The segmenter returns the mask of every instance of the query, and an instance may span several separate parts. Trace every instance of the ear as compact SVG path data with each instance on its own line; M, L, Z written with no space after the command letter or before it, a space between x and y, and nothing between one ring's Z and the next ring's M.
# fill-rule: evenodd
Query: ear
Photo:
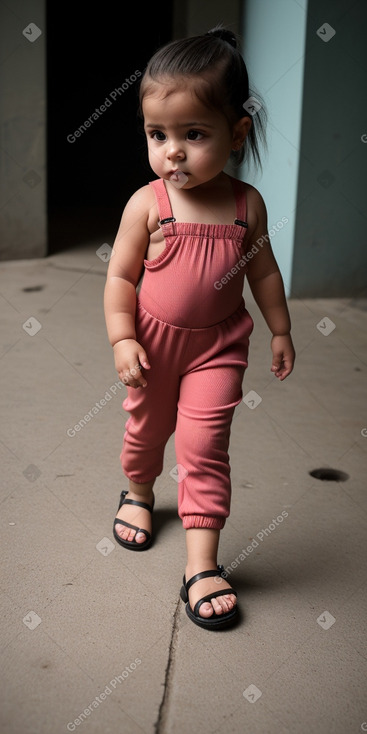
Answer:
M239 150L242 146L251 128L252 122L250 117L247 116L242 118L236 122L233 128L232 139L232 150Z

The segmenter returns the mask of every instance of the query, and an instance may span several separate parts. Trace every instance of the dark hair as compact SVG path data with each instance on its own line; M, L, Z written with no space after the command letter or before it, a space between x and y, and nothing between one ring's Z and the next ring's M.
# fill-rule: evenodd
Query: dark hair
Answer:
M256 167L261 167L259 140L266 146L265 130L266 118L266 110L257 92L255 98L260 104L252 108L255 114L251 114L251 100L247 110L245 106L252 94L249 85L248 75L245 63L238 49L236 35L219 25L204 34L170 42L157 51L149 61L140 84L139 95L139 112L142 118L142 100L148 94L151 83L169 78L197 77L199 83L194 90L197 95L208 107L222 110L231 125L243 117L248 116L253 122L243 145L239 151L232 151L231 156L238 165L251 154Z

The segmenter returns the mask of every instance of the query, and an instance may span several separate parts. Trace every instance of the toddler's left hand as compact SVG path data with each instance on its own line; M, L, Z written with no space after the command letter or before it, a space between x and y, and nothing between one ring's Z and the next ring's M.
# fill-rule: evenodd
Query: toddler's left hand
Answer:
M274 335L271 341L271 347L273 355L273 360L271 370L279 380L283 380L292 372L295 359L295 351L290 333L286 335L280 336Z

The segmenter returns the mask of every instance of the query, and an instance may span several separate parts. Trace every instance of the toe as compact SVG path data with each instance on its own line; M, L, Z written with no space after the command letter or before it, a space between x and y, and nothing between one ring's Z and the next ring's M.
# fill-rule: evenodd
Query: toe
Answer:
M212 606L214 610L215 614L219 615L228 611L227 605L223 604L222 596L221 598L220 596L221 602L218 601L218 598L212 598L211 603L212 601Z
M131 541L134 539L135 531L119 523L116 527L117 533L121 539L127 541Z
M236 597L233 595L222 595L211 600L212 602L213 608L216 614L220 615L221 614L230 612L234 608L236 601Z
M199 615L204 617L205 618L211 617L213 613L213 609L212 605L208 602L204 602L199 608Z
M143 543L146 539L146 535L142 532L137 532L133 529L128 527L121 524L116 524L116 531L119 537L123 540L130 542L136 540L137 543Z
M139 543L141 543L145 541L146 539L146 537L144 533L142 532L138 532L137 534L136 532L135 540Z
M115 530L117 534L120 538L125 539L125 536L127 529L126 527L119 523L115 525Z
M236 599L235 595L231 594L227 595L225 595L222 597L219 598L222 599L224 604L227 606L227 609L232 610L236 603Z

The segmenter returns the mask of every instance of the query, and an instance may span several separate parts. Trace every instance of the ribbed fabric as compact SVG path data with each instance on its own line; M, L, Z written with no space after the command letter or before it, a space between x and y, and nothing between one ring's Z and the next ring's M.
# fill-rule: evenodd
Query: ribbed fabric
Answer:
M245 253L243 245L247 229L239 224L213 224L169 222L160 226L167 246L155 260L144 260L145 272L139 296L140 301L149 313L168 323L187 328L202 328L222 321L234 312L241 302L245 275L247 268L243 257ZM161 221L173 216L164 181L161 179L151 182L156 195ZM246 201L244 183L231 177L236 203L236 219L246 220ZM220 281L227 273L229 282L223 285Z
M178 513L184 528L201 527L222 529L230 511L231 484L228 450L233 412L242 398L242 382L247 363L249 337L254 325L242 298L245 267L241 266L228 284L217 290L214 286L243 256L243 241L247 229L238 224L222 225L173 222L161 225L166 242L165 251L153 261L145 261L146 270L136 309L136 339L146 350L152 368L145 373L148 384L144 389L127 388L128 394L122 405L129 412L121 455L122 468L127 477L138 483L148 482L162 473L165 445L174 432L177 465ZM172 212L163 180L152 182L157 198L160 219L171 217ZM246 219L246 202L243 183L232 178L237 205L237 219Z

